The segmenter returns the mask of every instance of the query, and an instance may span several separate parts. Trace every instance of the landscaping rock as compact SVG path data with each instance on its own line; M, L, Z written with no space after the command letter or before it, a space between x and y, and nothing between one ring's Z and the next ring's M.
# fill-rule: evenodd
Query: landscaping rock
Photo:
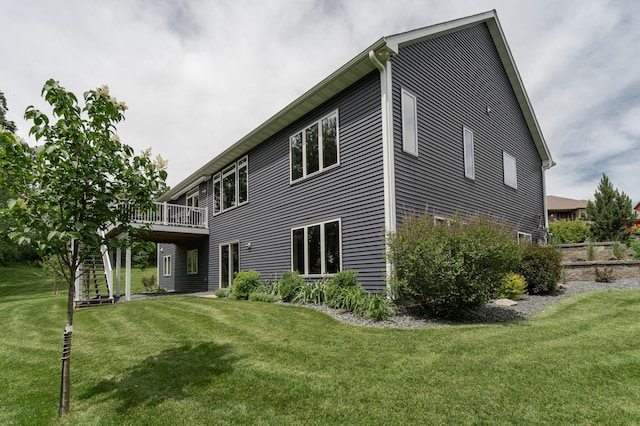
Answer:
M508 307L517 305L518 303L519 302L508 299L499 299L494 301L494 304L498 306L506 306Z

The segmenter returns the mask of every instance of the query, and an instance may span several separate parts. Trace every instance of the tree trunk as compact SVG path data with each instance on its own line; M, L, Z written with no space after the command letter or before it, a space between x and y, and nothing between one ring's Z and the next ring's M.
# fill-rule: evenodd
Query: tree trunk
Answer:
M62 366L61 381L61 390L59 416L63 416L69 412L70 398L70 370L71 348L71 340L73 327L73 323L75 283L75 273L73 273L69 279L68 301L67 308L67 317L65 330L63 336Z

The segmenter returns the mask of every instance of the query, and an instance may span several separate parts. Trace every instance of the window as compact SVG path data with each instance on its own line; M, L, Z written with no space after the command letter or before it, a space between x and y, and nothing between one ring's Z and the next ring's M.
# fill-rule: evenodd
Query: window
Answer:
M464 159L465 177L472 179L475 179L474 149L474 140L473 131L463 126L464 155Z
M198 251L197 249L187 250L187 275L193 275L198 273Z
M334 274L341 270L341 224L339 220L335 220L318 224L292 229L292 270L296 271L305 276L314 275Z
M450 226L450 220L444 217L440 216L434 216L434 225L445 225Z
M292 182L302 179L338 164L338 113L334 112L314 123L301 131L290 137L290 159L291 171L290 178Z
M220 213L221 211L221 185L220 174L216 174L214 177L213 181L213 185L214 201L213 200L214 206L214 214Z
M415 96L402 88L401 95L402 125L402 130L403 150L413 155L418 156L418 144L417 121L417 99Z
M507 153L503 151L504 180L504 184L516 189L517 189L517 171L516 162L516 158Z
M517 236L518 243L522 244L523 243L532 243L532 235L528 233L520 232L519 233L518 231Z
M171 256L169 255L163 257L163 276L171 276Z
M239 271L239 245L238 241L233 243L228 243L220 245L220 288L229 288L233 283L234 277Z
M246 203L248 200L248 158L245 156L236 162L225 168L221 173L217 173L213 178L213 199L214 215Z
M187 192L186 201L186 205L192 207L199 207L199 187L196 187L188 193Z

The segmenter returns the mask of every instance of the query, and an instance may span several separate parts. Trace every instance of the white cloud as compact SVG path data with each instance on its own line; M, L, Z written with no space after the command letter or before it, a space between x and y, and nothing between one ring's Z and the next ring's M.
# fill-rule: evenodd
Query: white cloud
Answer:
M558 1L515 2L508 0L425 1L421 0L340 1L334 0L284 0L272 3L248 0L122 0L107 2L26 0L18 2L3 0L0 24L6 35L0 78L0 88L8 98L9 118L17 122L21 136L26 137L29 125L20 118L28 104L44 107L38 92L50 76L77 94L106 83L114 95L128 104L127 120L118 127L123 140L139 150L150 146L169 161L170 184L176 183L320 81L380 37L496 8L508 41L557 166L547 173L547 193L578 198L590 198L603 171L610 175L614 183L637 200L640 192L633 184L637 171L640 102L637 48L640 44L639 4L634 1Z

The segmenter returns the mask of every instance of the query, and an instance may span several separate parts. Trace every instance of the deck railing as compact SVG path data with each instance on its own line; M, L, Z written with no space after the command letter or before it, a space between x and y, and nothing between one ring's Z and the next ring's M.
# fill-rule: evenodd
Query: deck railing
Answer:
M177 226L186 227L208 229L208 212L207 207L195 207L156 202L154 208L144 211L132 208L130 205L124 207L130 209L131 221L139 223L145 223L157 225Z

